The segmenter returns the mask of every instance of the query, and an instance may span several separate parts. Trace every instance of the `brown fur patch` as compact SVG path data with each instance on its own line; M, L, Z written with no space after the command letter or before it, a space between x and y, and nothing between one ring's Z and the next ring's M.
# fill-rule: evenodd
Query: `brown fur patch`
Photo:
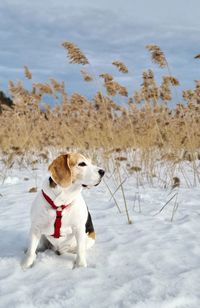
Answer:
M92 238L94 241L96 238L96 233L94 232L90 232L92 233L88 233L88 237Z
M48 169L50 172L55 183L60 185L61 186L66 187L72 183L75 179L77 175L76 175L74 170L73 169L77 163L81 156L82 157L84 158L81 154L77 153L68 153L70 154L61 155L56 158L50 165Z
M71 184L71 171L69 165L69 158L68 154L66 155L61 155L54 160L50 165L48 169L50 172L55 183L65 187Z
M72 153L68 154L69 156L69 164L70 168L72 168L77 164L78 160L82 157L84 160L84 158L81 154L77 153Z

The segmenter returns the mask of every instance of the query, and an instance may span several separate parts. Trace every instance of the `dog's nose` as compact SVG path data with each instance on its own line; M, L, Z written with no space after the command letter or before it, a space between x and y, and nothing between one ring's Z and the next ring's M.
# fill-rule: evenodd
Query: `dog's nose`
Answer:
M105 172L103 169L99 169L98 172L102 178L104 176Z

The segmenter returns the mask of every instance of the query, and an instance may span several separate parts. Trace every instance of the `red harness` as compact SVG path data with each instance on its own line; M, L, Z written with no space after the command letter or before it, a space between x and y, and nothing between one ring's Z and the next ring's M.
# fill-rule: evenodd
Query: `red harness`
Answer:
M45 199L51 206L55 211L56 209L56 219L54 225L54 234L52 236L55 238L59 238L60 236L61 221L62 217L62 211L66 208L70 206L71 205L62 205L59 207L56 206L51 198L42 190L42 193Z

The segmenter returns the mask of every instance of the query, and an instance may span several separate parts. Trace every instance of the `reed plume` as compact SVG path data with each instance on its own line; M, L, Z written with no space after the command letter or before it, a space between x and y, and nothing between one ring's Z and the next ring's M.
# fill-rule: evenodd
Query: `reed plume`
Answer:
M24 73L26 78L28 79L32 79L32 74L30 70L29 70L27 66L24 66Z
M62 44L62 45L68 53L68 58L71 60L68 62L75 64L80 64L84 65L89 64L89 62L88 60L81 50L74 44L70 42L67 41Z
M57 92L63 93L64 89L64 82L59 83L58 81L52 78L50 78L51 84L54 91Z
M163 52L160 48L159 46L152 44L151 45L147 45L146 48L150 51L151 55L152 61L157 64L162 68L166 67L167 65L167 61Z
M49 95L53 94L53 91L50 85L46 83L34 83L33 86L36 90L38 90L40 94L51 94Z
M116 69L120 70L118 71L124 73L128 73L128 68L127 67L123 62L119 61L113 61L112 64L118 68Z
M93 81L93 77L85 70L81 70L81 73L83 77L84 81L88 82Z
M109 82L113 80L113 76L111 74L105 73L103 73L98 76L104 79L104 82Z

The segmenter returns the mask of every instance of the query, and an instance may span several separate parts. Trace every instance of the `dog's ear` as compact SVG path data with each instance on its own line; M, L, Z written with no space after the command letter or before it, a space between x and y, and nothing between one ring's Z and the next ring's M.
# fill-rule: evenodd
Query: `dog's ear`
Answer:
M54 160L50 165L48 168L48 169L51 174L52 178L55 182L57 184L63 187L66 187L72 183L72 174L70 166L70 161L69 163L70 158L70 154L65 154L67 155L61 155Z

